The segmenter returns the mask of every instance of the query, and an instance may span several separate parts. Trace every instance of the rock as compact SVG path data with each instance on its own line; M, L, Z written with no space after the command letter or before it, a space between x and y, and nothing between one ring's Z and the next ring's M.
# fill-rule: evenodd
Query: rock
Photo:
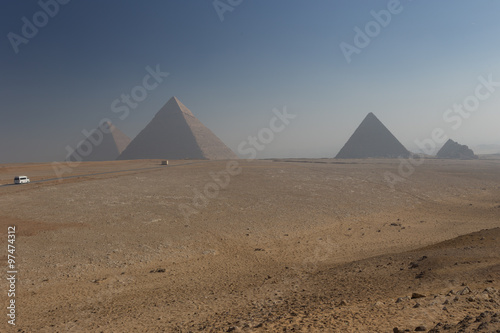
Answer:
M491 295L495 294L495 289L491 287L488 287L483 291Z
M424 326L419 326L415 328L415 331L419 331L423 332L427 331L426 327Z
M399 303L405 301L409 301L410 299L411 298L407 296L405 297L399 297L396 301L396 303Z
M465 288L457 293L459 295L466 295L470 293L472 291L467 287L465 287Z
M348 304L346 300L342 300L340 303L340 306L347 306Z
M412 293L411 299L415 299L427 297L425 295L418 293Z
M420 267L418 266L420 265L414 262L412 262L409 264L409 268L412 269Z
M416 303L413 307L414 308L419 308L421 306L420 303Z

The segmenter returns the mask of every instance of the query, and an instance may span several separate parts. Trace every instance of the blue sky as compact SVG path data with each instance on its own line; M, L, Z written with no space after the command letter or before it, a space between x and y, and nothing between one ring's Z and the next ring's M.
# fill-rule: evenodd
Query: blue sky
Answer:
M74 147L84 137L81 131L95 129L101 119L107 118L133 139L172 95L177 97L208 127L235 151L241 142L268 126L274 108L283 109L298 116L257 157L333 157L368 113L373 111L408 149L416 150L415 140L429 139L433 128L443 128L448 136L470 146L486 143L500 144L500 87L481 103L476 111L456 130L443 120L444 111L474 94L479 75L500 82L500 24L498 18L500 3L495 1L400 1L398 14L391 14L391 19L348 64L339 46L343 42L354 45L355 27L362 29L375 18L369 12L386 10L392 1L363 1L243 0L220 20L212 1L187 1L73 0L59 7L58 12L39 28L36 35L19 45L17 54L8 36L10 32L23 37L23 16L32 23L37 13L43 10L38 1L5 0L1 2L0 85L0 163L64 160L67 145ZM123 120L111 110L111 102L141 83L148 67L159 65L169 76ZM48 4L57 0L41 0Z

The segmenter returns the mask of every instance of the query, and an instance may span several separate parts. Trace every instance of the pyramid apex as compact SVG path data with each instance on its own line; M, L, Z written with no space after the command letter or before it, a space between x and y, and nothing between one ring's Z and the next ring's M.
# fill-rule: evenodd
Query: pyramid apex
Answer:
M109 121L106 121L102 123L99 127L101 129L103 129L107 131L109 130L113 130L114 129L114 125Z
M179 111L183 113L194 117L194 116L190 110L175 96L172 96L165 105L163 109L164 109L166 110L164 111L169 113L174 112L174 113Z

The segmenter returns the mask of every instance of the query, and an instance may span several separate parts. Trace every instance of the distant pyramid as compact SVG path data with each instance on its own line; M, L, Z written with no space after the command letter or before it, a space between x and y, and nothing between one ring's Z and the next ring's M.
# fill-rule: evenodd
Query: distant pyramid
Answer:
M361 158L388 158L407 157L411 156L409 152L373 113L369 113L337 155L336 158L350 159Z
M126 135L109 122L105 122L95 130L84 140L78 145L76 150L66 159L69 161L111 161L116 159L124 150L131 141Z
M437 158L450 159L476 159L478 158L474 153L468 146L460 144L450 139L449 139L445 144L438 152L436 156Z
M212 160L223 159L236 159L237 157L219 138L199 121L188 108L181 103L176 97L172 97L159 111L148 125L143 129L118 158L119 160L142 159L208 159Z

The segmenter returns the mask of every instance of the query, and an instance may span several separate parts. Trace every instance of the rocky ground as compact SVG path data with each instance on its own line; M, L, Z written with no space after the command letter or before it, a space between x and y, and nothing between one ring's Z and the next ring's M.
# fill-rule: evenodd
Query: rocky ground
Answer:
M384 178L387 172L398 173L399 160L336 161L332 160L280 160L270 161L237 162L242 171L229 175L227 162L172 161L168 167L158 167L161 161L129 161L80 164L73 169L74 178L58 182L50 165L0 165L0 184L8 184L17 173L27 175L34 181L49 179L29 186L0 186L0 247L7 248L7 226L17 227L16 253L19 272L17 286L17 326L11 327L3 320L0 330L10 332L241 332L247 331L294 332L496 332L498 325L500 278L500 160L448 161L430 160L420 166L405 180L391 187ZM3 267L7 265L7 252L0 255ZM7 282L2 279L1 290L8 290Z

